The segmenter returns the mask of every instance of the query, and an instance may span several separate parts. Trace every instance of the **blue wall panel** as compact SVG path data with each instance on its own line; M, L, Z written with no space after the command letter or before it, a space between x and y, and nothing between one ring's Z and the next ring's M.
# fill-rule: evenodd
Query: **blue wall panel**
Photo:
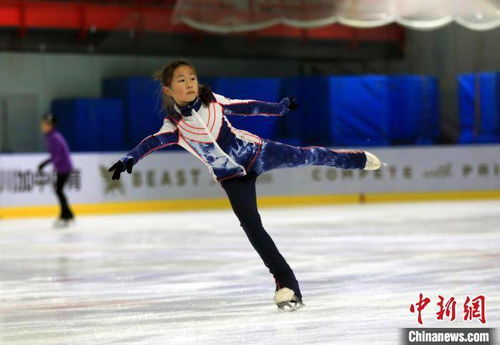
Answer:
M383 146L389 144L389 96L390 92L387 82L387 77L383 76L346 76L344 77L331 77L330 82L329 95L331 123L330 129L332 133L333 141L335 145L346 146Z
M457 79L458 85L460 116L460 133L459 143L485 143L500 142L500 73L490 72L483 72L481 73L460 75Z
M439 88L437 78L426 76L419 76L408 75L404 76L392 76L388 78L389 88L390 136L391 143L396 144L431 144L435 142L439 135Z
M61 100L53 100L51 110L56 117L58 122L58 127L65 136L72 151L119 151L125 149L124 134L123 109L123 104L121 100L115 99L65 99Z
M131 147L136 145L144 138L156 132L161 128L163 116L161 111L162 101L160 83L148 77L136 77L132 78L127 78L109 79L103 81L103 93L105 97L110 97L122 99L124 103L125 127L125 134L127 146Z
M391 143L404 144L429 144L435 142L439 134L439 94L437 78L422 76L401 76L364 75L360 76L300 77L284 79L283 94L296 95L300 105L297 118L285 119L287 132L300 137L300 141L306 144L346 146L383 146Z

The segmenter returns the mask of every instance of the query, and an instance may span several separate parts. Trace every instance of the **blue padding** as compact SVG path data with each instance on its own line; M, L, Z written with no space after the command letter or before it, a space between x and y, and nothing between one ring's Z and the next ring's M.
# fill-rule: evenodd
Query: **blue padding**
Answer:
M417 139L417 144L434 144L439 138L441 134L440 121L441 116L440 107L440 94L439 81L437 77L425 76L420 76L420 83L421 100L420 105L420 125L418 126Z
M481 73L461 75L457 77L459 92L460 124L460 132L459 143L485 143L500 142L500 74L493 72L483 72Z
M277 136L279 137L279 141L292 145L298 146L303 145L307 145L303 128L304 124L302 120L304 115L306 114L305 109L306 109L305 102L307 98L303 93L300 83L303 78L297 77L282 78L281 97L279 98L288 97L295 97L299 107L294 111L290 112L280 119L277 125Z
M292 96L296 97L299 107L296 111L289 113L284 119L286 135L293 140L297 140L303 145L322 145L329 146L333 145L333 140L331 130L331 110L329 102L329 77L294 77L285 79L283 85L283 96Z
M393 144L431 144L435 142L439 135L439 90L437 78L425 76L394 76L388 77L389 97L390 139Z
M422 76L398 76L365 75L359 76L304 77L286 78L283 84L283 94L296 95L300 106L297 117L286 118L286 134L299 138L305 144L348 146L384 146L390 143L405 144L429 144L435 142L439 134L439 96L437 78Z
M281 79L277 78L213 78L204 81L210 85L213 92L234 99L252 99L273 102L280 102ZM248 117L242 116L229 116L228 118L232 125L236 128L248 131L264 138L276 139L278 123L282 117L275 117L253 116Z
M62 100L53 100L51 110L56 117L58 122L58 127L65 136L72 151L120 151L126 149L124 138L123 105L121 100L115 99L66 99Z
M124 103L125 125L126 142L128 147L134 146L147 136L157 132L161 126L163 116L161 111L162 101L160 83L148 77L135 77L129 78L108 79L103 81L103 96L122 99Z
M390 92L387 86L387 77L383 76L347 76L343 77L331 77L329 83L330 87L329 92L331 124L330 129L332 133L335 145L348 146L381 146L389 144L389 103L388 101Z
M295 117L286 118L287 133L300 137L300 142L304 145L347 146L387 145L388 119L387 106L381 94L385 94L385 87L375 84L380 81L375 77L366 78L360 77L337 76L333 77L323 76L319 77L305 77L287 78L284 83L283 92L289 95L295 95L299 104L299 108L296 112Z

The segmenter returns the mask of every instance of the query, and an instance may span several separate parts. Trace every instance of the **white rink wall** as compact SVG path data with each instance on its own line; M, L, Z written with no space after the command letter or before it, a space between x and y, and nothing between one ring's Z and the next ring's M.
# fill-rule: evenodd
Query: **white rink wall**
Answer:
M456 191L500 191L500 145L482 145L476 146L414 147L404 148L379 148L367 149L379 156L387 165L378 171L342 170L321 166L312 166L300 168L275 170L260 176L258 184L259 196L293 196L350 195L355 194ZM121 181L112 181L107 170L123 153L79 153L72 156L76 169L66 189L73 204L94 204L115 202L188 199L218 199L224 197L222 190L213 180L206 167L198 160L186 152L160 152L148 156L135 167L132 175L122 175ZM52 176L49 168L43 173L37 173L37 165L48 156L44 154L0 154L0 204L3 208L29 206L53 205L55 200L50 184Z

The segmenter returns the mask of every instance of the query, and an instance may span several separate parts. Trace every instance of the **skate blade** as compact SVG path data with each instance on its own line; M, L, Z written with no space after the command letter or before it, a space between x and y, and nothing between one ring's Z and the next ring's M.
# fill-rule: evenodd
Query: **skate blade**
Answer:
M68 220L60 220L56 221L53 225L53 228L58 229L68 228L69 227L75 224L75 220L74 219L70 219Z
M293 301L282 302L277 304L278 310L281 312L291 312L299 309L305 306L305 304L300 301L295 301L291 300Z

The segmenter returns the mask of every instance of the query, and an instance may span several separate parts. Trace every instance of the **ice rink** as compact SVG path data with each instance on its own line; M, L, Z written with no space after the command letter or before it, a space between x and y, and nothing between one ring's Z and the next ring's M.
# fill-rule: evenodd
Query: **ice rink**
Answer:
M247 240L231 210L203 212L166 213L80 217L77 224L68 229L54 230L50 219L0 221L0 259L1 269L0 344L44 345L91 344L240 344L399 344L400 327L417 327L417 315L409 311L410 304L418 302L419 292L433 300L422 313L424 327L500 327L500 201L402 204L381 204L271 209L261 210L265 226L294 270L300 282L306 307L293 313L279 313L273 303L274 281ZM477 320L463 321L463 303L467 295L473 298L479 295L486 296L487 323L483 325ZM436 320L438 295L457 298L457 318L454 322Z

